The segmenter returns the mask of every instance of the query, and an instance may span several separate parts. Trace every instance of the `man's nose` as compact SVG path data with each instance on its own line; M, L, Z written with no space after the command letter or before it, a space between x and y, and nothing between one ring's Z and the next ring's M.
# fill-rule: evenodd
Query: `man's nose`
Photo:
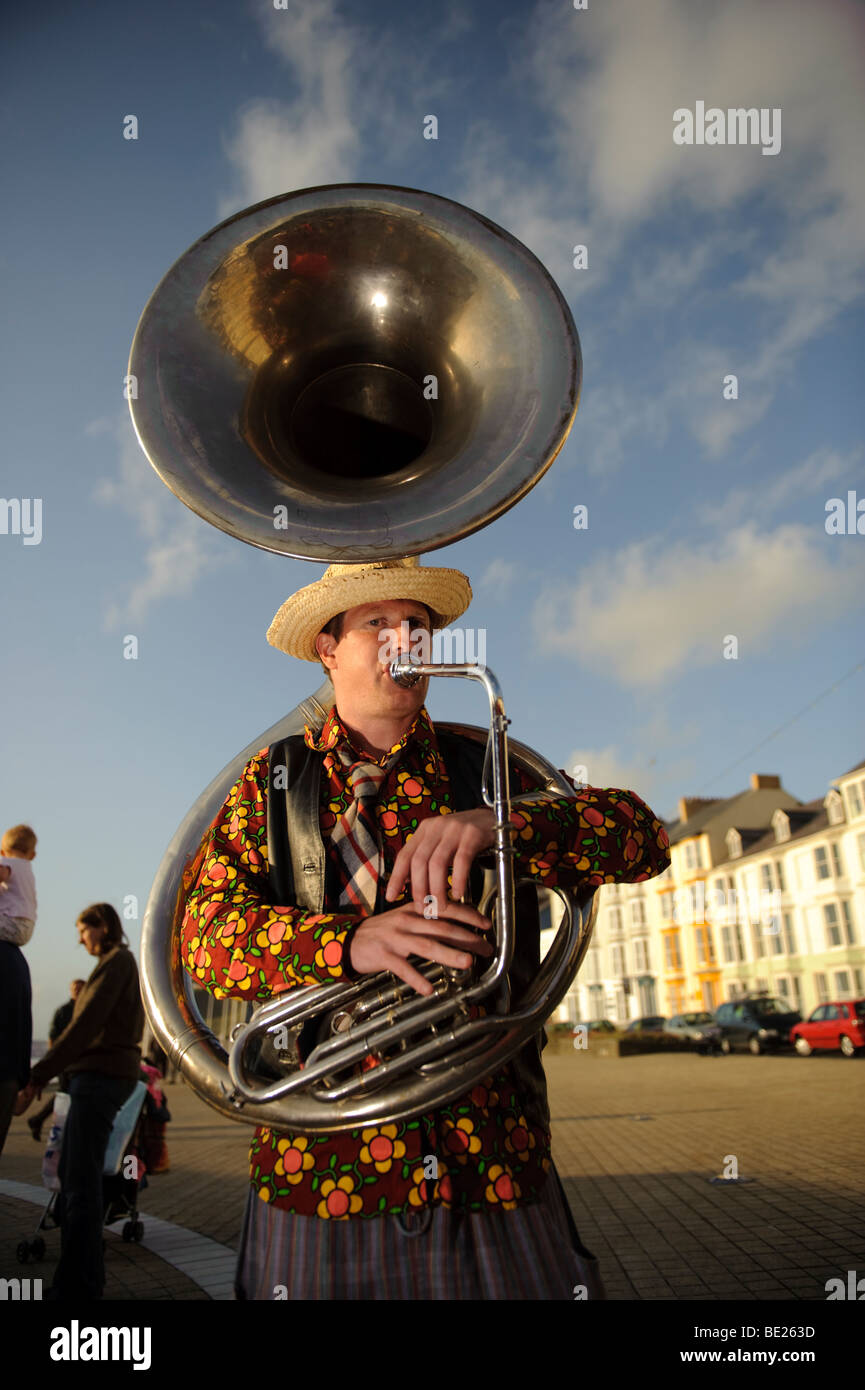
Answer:
M381 643L382 659L389 664L393 660L402 659L410 653L412 642L411 625L407 621L383 630L381 636Z

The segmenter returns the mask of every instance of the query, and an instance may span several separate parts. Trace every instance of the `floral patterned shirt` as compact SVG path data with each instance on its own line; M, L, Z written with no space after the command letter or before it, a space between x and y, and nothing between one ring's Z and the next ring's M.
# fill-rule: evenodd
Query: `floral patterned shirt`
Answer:
M261 1200L287 1210L326 1219L371 1218L433 1204L473 1211L509 1208L538 1199L550 1162L550 1131L527 1120L508 1064L448 1106L407 1121L315 1136L257 1129L250 1150L250 1178ZM357 912L315 913L288 905L272 905L268 897L267 800L268 749L252 756L213 822L184 878L186 897L180 938L184 965L193 978L215 996L263 1001L298 985L345 979L341 958L347 933L364 915ZM513 809L518 872L551 887L643 880L663 872L670 862L667 832L642 800L630 790L583 788L575 800L552 797L524 811ZM423 818L453 812L448 774L428 714L424 708L391 753L402 752L382 784L376 808L387 878L397 853ZM322 753L320 830L329 851L331 831L351 799L344 768L332 750L349 738L334 707L319 734L306 727L306 745ZM519 771L517 793L533 790L532 780Z

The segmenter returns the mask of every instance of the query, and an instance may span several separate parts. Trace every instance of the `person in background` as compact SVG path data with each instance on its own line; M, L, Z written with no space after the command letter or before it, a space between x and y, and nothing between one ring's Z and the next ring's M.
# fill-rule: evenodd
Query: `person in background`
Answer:
M53 1044L71 1020L75 1002L86 981L77 978L70 983L70 998L55 1011L49 1031L49 1044ZM35 1141L41 1142L41 1133L44 1122L53 1113L54 1098L52 1095L35 1115L29 1118L27 1122ZM58 1092L68 1092L68 1078L64 1072L59 1078Z
M102 1173L105 1153L115 1116L140 1078L140 1041L144 1024L137 965L126 943L120 918L111 904L99 903L87 908L76 920L79 941L98 962L75 1001L72 1019L45 1056L36 1063L14 1109L23 1114L51 1077L65 1071L68 1075L70 1102L59 1167L61 1191L56 1212L61 1224L61 1258L46 1298L53 1301L101 1299L104 1286L102 1223L104 1211Z
M25 1084L30 1068L32 1033L31 998L31 982L28 964L20 948L11 942L0 940L0 1154L3 1148L20 1087Z
M20 824L5 831L0 839L0 939L20 947L28 943L34 931L37 909L35 879L31 863L36 855L37 836L30 826Z

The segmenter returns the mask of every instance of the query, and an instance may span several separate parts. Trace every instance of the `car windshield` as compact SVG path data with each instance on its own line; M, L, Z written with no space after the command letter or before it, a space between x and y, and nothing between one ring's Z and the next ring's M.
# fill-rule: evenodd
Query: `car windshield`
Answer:
M701 1013L690 1013L682 1016L680 1021L689 1026L713 1021L711 1013L703 1012Z
M775 998L768 997L758 999L754 1001L754 1005L757 1011L762 1014L783 1014L791 1011L789 1005Z

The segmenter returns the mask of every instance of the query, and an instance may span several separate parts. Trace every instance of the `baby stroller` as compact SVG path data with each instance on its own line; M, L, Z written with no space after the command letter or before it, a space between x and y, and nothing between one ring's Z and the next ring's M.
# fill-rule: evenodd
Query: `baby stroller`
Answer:
M147 1087L144 1081L139 1081L132 1093L116 1115L106 1150L103 1173L104 1225L109 1226L120 1220L125 1222L121 1234L125 1242L138 1242L143 1238L144 1226L138 1215L137 1200L139 1191L146 1183L141 1162L137 1157L136 1146ZM35 1239L19 1241L16 1252L19 1263L43 1259L46 1247L40 1232L56 1229L59 1224L54 1215L55 1202L60 1189L58 1170L64 1127L70 1103L69 1094L59 1092L55 1098L51 1127L42 1165L43 1184L51 1193L35 1229Z

